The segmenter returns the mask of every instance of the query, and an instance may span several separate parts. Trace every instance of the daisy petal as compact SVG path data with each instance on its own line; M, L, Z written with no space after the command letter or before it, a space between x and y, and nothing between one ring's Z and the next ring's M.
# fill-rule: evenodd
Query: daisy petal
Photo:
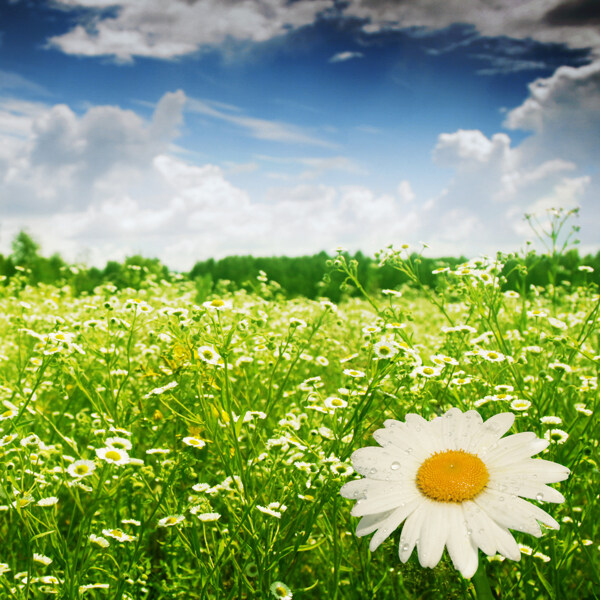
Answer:
M568 478L570 470L562 465L547 460L530 458L526 460L499 468L495 470L500 476L509 478L513 477L520 478L527 480L534 479L538 480L542 483L554 483L562 481Z
M390 481L400 481L406 478L406 468L413 470L408 463L404 464L407 454L393 448L384 448L372 446L359 449L354 452L351 457L353 468L362 475L368 476L370 479Z
M429 513L423 524L419 538L418 553L419 561L422 566L432 568L436 566L441 558L448 535L447 503L431 503Z
M479 430L473 437L468 449L468 451L479 453L485 450L495 442L510 429L516 416L512 413L500 413L495 415L480 425Z
M407 489L403 486L397 484L394 488L388 488L388 491L381 493L373 493L373 489L371 486L367 491L367 497L357 501L351 511L351 516L362 516L370 514L374 514L394 509L403 505L417 497L417 493Z
M464 522L464 517L460 505L450 504L447 512L448 524L448 535L446 544L449 555L456 569L466 578L470 578L475 574L478 564L478 549L472 542L467 533Z
M394 511L385 511L387 512L364 516L359 522L355 533L358 538L369 534L378 529L381 525Z
M488 488L473 500L473 501L502 527L519 531L525 532L536 537L541 537L542 533L539 525L528 511L522 510L522 506L518 502L519 498L510 496Z
M509 436L500 441L495 448L491 447L487 452L483 452L481 456L485 456L486 463L495 467L500 468L505 465L509 465L530 457L544 450L549 444L548 440L540 439L532 432L524 432Z
M469 501L462 504L463 513L468 531L472 537L474 543L486 554L491 555L495 554L497 549L493 534L493 528L498 527L473 501Z
M392 512L385 520L381 521L376 532L371 539L369 547L370 551L375 551L379 546L417 507L419 504L419 500L412 500L414 501L398 508Z
M399 546L399 558L403 563L407 562L420 535L423 522L428 516L428 502L422 502L412 513L407 519L404 525L400 539Z

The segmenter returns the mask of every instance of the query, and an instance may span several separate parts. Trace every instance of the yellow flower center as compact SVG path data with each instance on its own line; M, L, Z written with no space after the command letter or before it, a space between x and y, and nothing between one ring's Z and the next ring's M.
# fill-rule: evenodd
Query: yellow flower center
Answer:
M485 464L478 456L461 450L449 450L432 455L424 461L417 472L416 482L419 489L424 495L433 500L441 502L462 502L474 499L485 487L489 480L489 474Z
M118 461L122 458L120 453L115 450L111 450L107 452L106 451L105 457L111 460Z

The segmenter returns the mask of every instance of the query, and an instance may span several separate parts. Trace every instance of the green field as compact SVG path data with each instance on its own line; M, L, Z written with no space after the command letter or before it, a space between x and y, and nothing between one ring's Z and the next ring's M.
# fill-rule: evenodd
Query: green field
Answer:
M571 477L553 486L565 496L565 503L538 503L560 523L560 531L546 530L541 538L513 532L523 554L519 562L479 553L495 597L511 599L591 599L599 596L598 368L600 364L599 293L594 285L530 287L519 292L504 289L495 261L481 261L436 274L437 288L412 284L338 302L284 298L264 274L258 275L254 291L217 289L204 299L191 281L148 278L135 290L102 285L89 294L74 296L71 287L31 286L18 274L0 290L0 471L0 598L225 599L293 597L299 599L422 599L475 597L474 586L454 568L446 553L435 569L420 567L415 551L406 565L398 559L399 528L372 554L368 538L353 535L359 519L349 516L353 503L339 496L341 485L357 477L349 457L357 448L375 444L372 435L386 420L417 412L428 420L452 407L477 410L484 419L501 412L516 413L511 433L530 430L551 443L539 457L568 466ZM335 265L357 289L355 269L340 256ZM411 274L411 263L396 263Z

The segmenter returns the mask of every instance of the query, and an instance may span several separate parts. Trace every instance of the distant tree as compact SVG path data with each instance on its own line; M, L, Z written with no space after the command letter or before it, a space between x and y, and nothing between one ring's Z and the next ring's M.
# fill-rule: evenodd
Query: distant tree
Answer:
M39 257L38 252L40 248L39 244L33 240L31 236L22 229L17 235L12 242L12 252L11 256L12 262L16 265L26 267L31 267Z

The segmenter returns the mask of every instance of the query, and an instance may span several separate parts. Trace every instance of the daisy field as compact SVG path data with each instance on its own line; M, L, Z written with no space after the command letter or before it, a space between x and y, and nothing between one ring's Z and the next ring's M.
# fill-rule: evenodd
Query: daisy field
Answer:
M286 298L267 274L259 273L251 291L221 283L204 296L188 277L142 277L136 289L103 284L90 293L75 294L70 286L28 284L27 271L20 271L0 288L0 536L0 598L20 600L42 598L173 599L312 598L493 598L536 599L596 598L599 580L598 495L598 291L594 284L536 287L506 288L506 257L480 258L453 268L438 266L435 287L420 284L418 251L387 248L377 260L407 274L410 282L398 289L364 293L356 265L340 250L330 266L345 278L342 300Z

